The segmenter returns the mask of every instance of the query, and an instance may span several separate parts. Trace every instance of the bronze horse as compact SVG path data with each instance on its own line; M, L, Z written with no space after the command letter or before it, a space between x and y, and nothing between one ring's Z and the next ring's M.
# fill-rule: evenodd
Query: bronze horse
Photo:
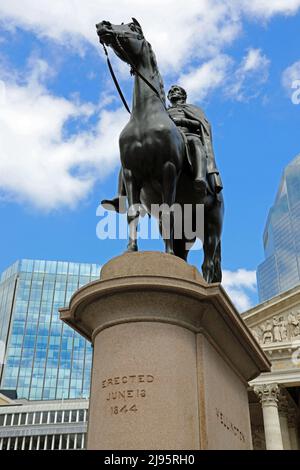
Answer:
M130 65L135 78L131 118L120 134L119 142L121 162L128 201L127 219L129 226L129 234L128 251L137 251L137 236L136 231L142 203L149 215L158 216L150 211L154 204L161 205L162 209L159 215L160 228L165 244L165 251L186 260L190 249L199 234L195 234L192 239L187 239L183 229L181 239L174 238L174 224L184 224L184 218L176 221L176 212L172 211L173 204L179 204L183 210L185 204L192 204L192 226L196 228L196 204L204 204L204 238L203 242L204 256L202 267L203 276L207 282L221 282L221 236L224 207L222 194L216 195L212 188L202 201L194 188L192 175L187 163L185 143L181 133L167 113L163 83L151 45L145 39L140 24L134 19L129 24L114 25L107 21L103 21L96 25L99 38L101 43L111 47L119 58ZM167 237L163 222L167 220L170 224Z

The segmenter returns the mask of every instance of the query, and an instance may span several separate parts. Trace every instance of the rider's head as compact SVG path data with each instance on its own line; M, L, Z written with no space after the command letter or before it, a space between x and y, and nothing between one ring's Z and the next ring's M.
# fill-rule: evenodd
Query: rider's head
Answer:
M185 102L187 98L187 94L185 90L181 87L178 85L173 85L170 89L168 93L168 98L171 103L179 101L181 101Z

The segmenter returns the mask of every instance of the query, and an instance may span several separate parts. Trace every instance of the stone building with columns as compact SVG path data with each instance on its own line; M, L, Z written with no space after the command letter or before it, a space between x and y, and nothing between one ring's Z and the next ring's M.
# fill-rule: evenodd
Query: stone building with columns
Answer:
M242 314L243 319L270 360L272 364L271 372L262 374L250 383L249 398L253 443L254 449L281 450L300 450L300 286L297 286L262 303Z

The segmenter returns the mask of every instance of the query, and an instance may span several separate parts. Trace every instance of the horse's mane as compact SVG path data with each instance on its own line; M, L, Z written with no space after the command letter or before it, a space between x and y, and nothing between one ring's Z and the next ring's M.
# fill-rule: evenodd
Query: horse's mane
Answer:
M164 84L162 77L159 71L155 54L150 43L148 42L147 42L149 49L150 55L150 59L153 67L155 71L155 75L157 75L159 82L159 91L158 89L161 98L164 104L166 105L166 97L165 93Z

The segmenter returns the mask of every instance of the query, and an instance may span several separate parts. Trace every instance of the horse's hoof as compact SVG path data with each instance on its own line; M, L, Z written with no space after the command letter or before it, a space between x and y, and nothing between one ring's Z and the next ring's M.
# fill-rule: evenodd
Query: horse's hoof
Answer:
M136 244L129 244L127 247L127 252L137 252L138 250L138 248Z

